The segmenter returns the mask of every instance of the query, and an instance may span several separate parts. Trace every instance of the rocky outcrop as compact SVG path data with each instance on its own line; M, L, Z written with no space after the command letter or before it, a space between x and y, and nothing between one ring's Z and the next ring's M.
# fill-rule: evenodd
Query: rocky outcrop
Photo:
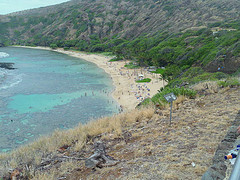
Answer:
M2 68L10 70L16 69L14 68L13 67L14 63L6 63L2 62L4 63L0 63L0 68Z

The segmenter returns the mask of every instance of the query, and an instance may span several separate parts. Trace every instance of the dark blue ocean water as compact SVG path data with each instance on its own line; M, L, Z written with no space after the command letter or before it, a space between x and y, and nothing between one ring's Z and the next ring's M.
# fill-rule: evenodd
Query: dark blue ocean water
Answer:
M5 48L0 48L0 62L14 63L14 70L9 70L0 68L0 152L5 152L32 141L42 135L48 134L52 132L56 129L67 129L75 126L79 123L85 123L92 119L103 116L108 116L118 112L118 105L112 98L110 94L113 89L112 81L108 75L103 70L98 68L95 64L63 54L45 50L41 50L13 47L7 47Z

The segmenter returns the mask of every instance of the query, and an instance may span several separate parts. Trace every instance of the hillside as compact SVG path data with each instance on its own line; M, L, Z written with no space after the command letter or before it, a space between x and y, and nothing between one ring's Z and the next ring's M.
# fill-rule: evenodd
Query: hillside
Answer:
M130 59L136 61L139 66L166 66L169 71L165 73L169 80L182 76L185 71L192 67L200 67L199 72L218 72L221 66L220 72L231 74L237 71L240 65L240 25L239 16L240 8L237 0L225 1L220 0L208 1L202 1L198 0L192 1L179 0L171 1L136 1L131 0L127 1L81 1L75 0L63 4L30 10L14 13L4 16L0 16L0 46L11 45L46 46L54 48L60 47L66 49L96 52L111 51L117 56L116 60L123 59ZM179 84L184 83L185 80L181 80ZM225 77L222 74L220 78Z
M72 1L58 5L24 11L0 16L0 46L18 45L37 46L46 46L54 49L61 48L65 50L95 52L93 53L107 52L114 55L111 64L118 63L119 60L131 60L124 68L136 68L140 71L144 67L154 66L155 70L153 73L161 74L161 79L168 82L165 88L161 88L156 95L145 100L138 109L111 117L106 117L66 131L57 131L48 137L44 137L29 145L20 148L8 154L0 154L0 177L8 178L13 175L23 179L74 179L78 178L87 179L160 179L200 179L209 166L219 143L223 138L239 110L240 36L240 5L239 0L115 0L72 0ZM83 161L93 154L93 146L96 141L104 142L108 154L120 162L112 167L99 166L95 168L86 168ZM169 107L163 95L173 92L179 97L174 104L173 123L169 127Z
M196 0L192 1L186 0L175 0L171 1L159 0L161 1L153 0L131 0L125 1L107 0L93 1L81 0L75 0L63 4L19 12L0 17L0 41L7 40L11 42L10 44L30 44L46 46L53 42L69 40L78 40L78 43L94 43L105 42L117 37L120 38L132 39L147 34L151 36L160 31L171 32L179 32L188 29L201 29L213 23L239 19L239 4L238 0Z
M199 91L201 95L195 99L186 99L180 96L174 104L172 126L169 125L169 109L167 106L159 111L153 108L142 109L120 114L113 117L108 117L91 122L86 125L80 125L73 129L65 131L57 131L52 135L48 137L44 137L33 143L27 146L22 147L9 154L1 154L0 159L0 177L7 178L14 175L20 179L74 179L159 179L201 179L201 177L212 163L212 159L219 143L221 142L235 118L240 108L239 103L239 99L240 95L239 86L235 86L223 88L217 85L213 82L205 82L192 87ZM93 144L98 141L102 141L105 145L107 154L115 159L119 162L109 167L102 165L92 169L85 166L85 160L93 154ZM222 148L221 155L224 155L232 148L232 144L228 143L224 150ZM239 121L235 123L235 128L240 125ZM221 169L222 176L225 176L225 171ZM234 142L233 138L228 142ZM222 161L225 161L222 156Z

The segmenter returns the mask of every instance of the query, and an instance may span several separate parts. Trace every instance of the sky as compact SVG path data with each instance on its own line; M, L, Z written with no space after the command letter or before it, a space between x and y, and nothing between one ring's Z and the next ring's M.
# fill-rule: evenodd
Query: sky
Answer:
M2 15L10 13L24 10L29 9L37 8L39 7L43 7L45 6L57 4L69 1L70 0L0 0L0 15Z

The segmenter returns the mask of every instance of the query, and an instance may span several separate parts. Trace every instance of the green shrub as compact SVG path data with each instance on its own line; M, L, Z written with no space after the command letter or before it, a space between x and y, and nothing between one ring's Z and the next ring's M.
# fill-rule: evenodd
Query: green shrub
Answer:
M240 66L236 72L231 75L233 76L239 76L240 78Z
M153 73L159 74L163 74L165 71L165 69L158 68L156 71L150 71Z
M204 72L204 70L202 68L198 67L192 67L185 72L179 77L172 80L168 83L168 86L173 87L175 87L182 84L183 83L195 84L199 82L203 81L212 80L210 81L223 79L229 77L229 75L222 72L218 72L214 73Z
M130 63L125 65L124 67L127 67L129 69L139 68L139 66L134 64L131 62Z
M211 73L206 72L202 74L195 77L192 77L192 79L191 83L196 83L201 81L212 80L216 80L215 77L213 77Z
M224 87L239 86L240 86L240 83L238 79L232 78L230 79L228 79L224 81L218 81L218 85Z
M190 77L191 78L199 75L204 73L204 70L200 67L193 67L189 69L183 74L183 77Z
M146 105L151 103L156 104L158 104L163 106L164 104L169 103L165 100L164 95L165 95L169 93L173 93L177 96L183 95L184 96L191 98L195 98L195 97L197 93L197 92L191 89L183 88L184 87L180 88L173 88L165 87L165 88L159 91L159 93L158 93L152 97L150 101L146 101L145 103L145 101L141 104Z
M150 78L146 78L141 80L136 80L137 83L140 83L151 82L151 79Z
M106 49L106 45L104 44L97 44L93 46L90 51L93 52L102 52Z
M59 47L55 44L50 44L50 48L55 49Z
M69 50L71 48L67 47L64 47L64 50Z
M110 62L119 61L123 59L119 57L116 57L108 61Z
M215 72L217 73L213 73L212 76L213 78L218 79L218 80L223 79L228 77L228 75L222 72Z

